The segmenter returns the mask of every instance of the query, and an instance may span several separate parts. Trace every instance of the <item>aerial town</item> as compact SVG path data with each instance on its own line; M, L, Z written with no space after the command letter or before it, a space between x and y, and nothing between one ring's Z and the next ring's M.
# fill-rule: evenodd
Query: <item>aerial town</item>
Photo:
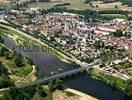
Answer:
M13 2L8 0L2 0L0 6L0 53L0 73L0 89L2 92L0 92L2 100L63 100L112 100L131 100L132 94L132 2L131 0L127 2L124 0L119 1L113 0L67 0L57 0L33 1L19 0ZM5 6L5 3L9 4L11 3L11 5ZM111 9L110 5L115 5ZM102 2L104 6L102 8ZM4 5L2 4L4 1ZM4 89L5 93L3 93Z

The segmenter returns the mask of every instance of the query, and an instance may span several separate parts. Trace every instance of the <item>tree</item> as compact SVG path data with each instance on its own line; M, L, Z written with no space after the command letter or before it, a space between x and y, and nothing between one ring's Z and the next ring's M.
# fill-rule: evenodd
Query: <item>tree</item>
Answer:
M6 59L10 59L10 52L9 51L5 51L5 53L4 54Z
M32 59L27 57L28 62L31 66L32 65L34 64Z
M106 64L104 63L103 62L100 66L100 68L105 67L106 67Z
M14 63L15 61L16 66L20 67L24 65L24 61L23 63L24 59L23 56L21 54L15 53L13 59Z
M0 43L4 43L4 40L0 34Z
M98 5L96 5L96 8L98 8Z
M115 78L112 82L111 80L111 84L113 87L117 87L117 80Z
M117 4L116 6L115 4L115 8L118 8Z
M117 30L117 31L112 33L113 36L118 37L126 36L128 34L125 33L124 35L123 32L121 30Z
M131 98L132 96L132 80L128 80L126 83L127 85L125 89L126 94L128 94Z
M2 61L0 61L0 75L4 74L8 74L8 71L5 67Z
M60 37L62 33L62 31L61 31L54 33L54 37Z
M28 86L25 90L24 88L24 94L25 92L28 98L29 96L30 100L34 95L36 92L36 87L34 86Z
M96 49L99 49L104 47L104 42L100 40L95 41L95 42L94 46L95 44Z
M8 92L7 90L6 94L5 92L3 97L2 100L31 100L34 95L36 92L36 90L34 86L30 86L26 88L25 88L22 90L19 89L13 86L13 87L10 88Z
M6 88L12 85L13 85L13 83L7 75L3 74L0 76L0 88Z
M1 99L4 100L14 100L7 91L6 91L2 97Z
M64 89L63 82L62 80L57 79L55 82L55 88L59 90L63 90Z
M27 100L29 99L24 99L27 97L23 95L23 92L22 92L17 88L13 86L14 87L10 87L9 91L6 91L6 93L4 93L2 100Z
M5 47L1 47L0 50L0 56L4 56L6 51L8 51Z
M54 85L52 80L50 80L48 84L48 87L51 92L55 91L54 90Z
M47 94L44 90L44 88L42 88L39 84L37 87L37 91L40 96L45 97L47 96Z
M84 4L86 4L90 2L90 0L85 0Z

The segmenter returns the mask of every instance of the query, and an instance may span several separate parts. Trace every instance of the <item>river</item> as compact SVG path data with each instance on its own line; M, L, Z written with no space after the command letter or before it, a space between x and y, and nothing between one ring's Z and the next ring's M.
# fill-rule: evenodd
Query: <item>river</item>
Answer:
M51 72L58 73L59 73L73 69L77 68L76 67L67 63L63 62L56 57L50 54L45 52L45 53L40 50L38 52L32 51L21 51L16 44L14 40L7 38L5 38L4 45L11 49L13 49L22 54L23 55L27 56L33 59L34 63L38 68L39 70L38 74L39 78L42 78L51 75ZM100 99L101 100L128 100L126 95L121 92L102 82L91 78L88 76L85 76L81 77L65 82L65 86L69 88L75 89L85 93L91 95Z
M23 55L31 58L36 66L37 66L39 70L38 74L39 78L47 77L48 76L52 74L52 73L56 74L62 72L69 71L67 70L75 69L76 67L72 65L61 61L61 60L54 56L48 53L44 52L41 52L43 51L39 49L38 51L35 50L33 45L26 46L31 49L26 50L20 49L20 46L17 46L14 40L7 38L5 38L4 45L6 45L8 48L13 49L19 53L21 53Z
M82 91L82 92L92 96L95 97L96 97L101 100L132 100L132 99L131 99L123 93L112 87L106 84L105 83L98 80L96 80L88 76L84 76L77 78L70 81L65 82L65 86L69 88L76 89L74 90Z

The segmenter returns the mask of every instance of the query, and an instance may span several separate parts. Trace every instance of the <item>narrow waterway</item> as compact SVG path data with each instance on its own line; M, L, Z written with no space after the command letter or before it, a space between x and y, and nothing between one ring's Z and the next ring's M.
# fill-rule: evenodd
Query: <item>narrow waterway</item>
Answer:
M19 49L14 40L7 38L5 38L5 40L4 45L11 49L13 49L18 52L33 59L34 63L38 68L39 70L38 74L39 78L42 78L51 75L52 72L57 73L59 73L73 69L77 68L76 67L67 63L61 61L56 57L50 54L45 52L45 53L40 50L38 52L32 51L32 52L27 50L26 52ZM129 100L127 96L121 92L102 82L91 78L87 76L82 76L84 77L80 77L73 80L67 81L65 84L66 87L78 90L87 94L91 95L100 99L101 100Z

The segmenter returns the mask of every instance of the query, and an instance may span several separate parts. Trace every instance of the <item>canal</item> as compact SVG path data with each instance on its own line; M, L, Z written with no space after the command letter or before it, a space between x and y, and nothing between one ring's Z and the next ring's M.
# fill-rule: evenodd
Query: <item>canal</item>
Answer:
M42 78L51 75L51 72L58 73L59 73L70 70L75 69L76 67L70 64L63 62L56 57L50 54L45 52L45 53L40 50L38 52L32 51L21 51L16 44L14 40L7 38L5 38L4 45L11 49L13 49L18 52L33 59L34 63L38 68L39 70L38 74L39 78ZM83 77L76 78L72 80L67 81L64 85L69 88L75 89L90 95L99 98L101 100L129 100L127 96L123 93L102 82L91 78L88 76L81 76Z

